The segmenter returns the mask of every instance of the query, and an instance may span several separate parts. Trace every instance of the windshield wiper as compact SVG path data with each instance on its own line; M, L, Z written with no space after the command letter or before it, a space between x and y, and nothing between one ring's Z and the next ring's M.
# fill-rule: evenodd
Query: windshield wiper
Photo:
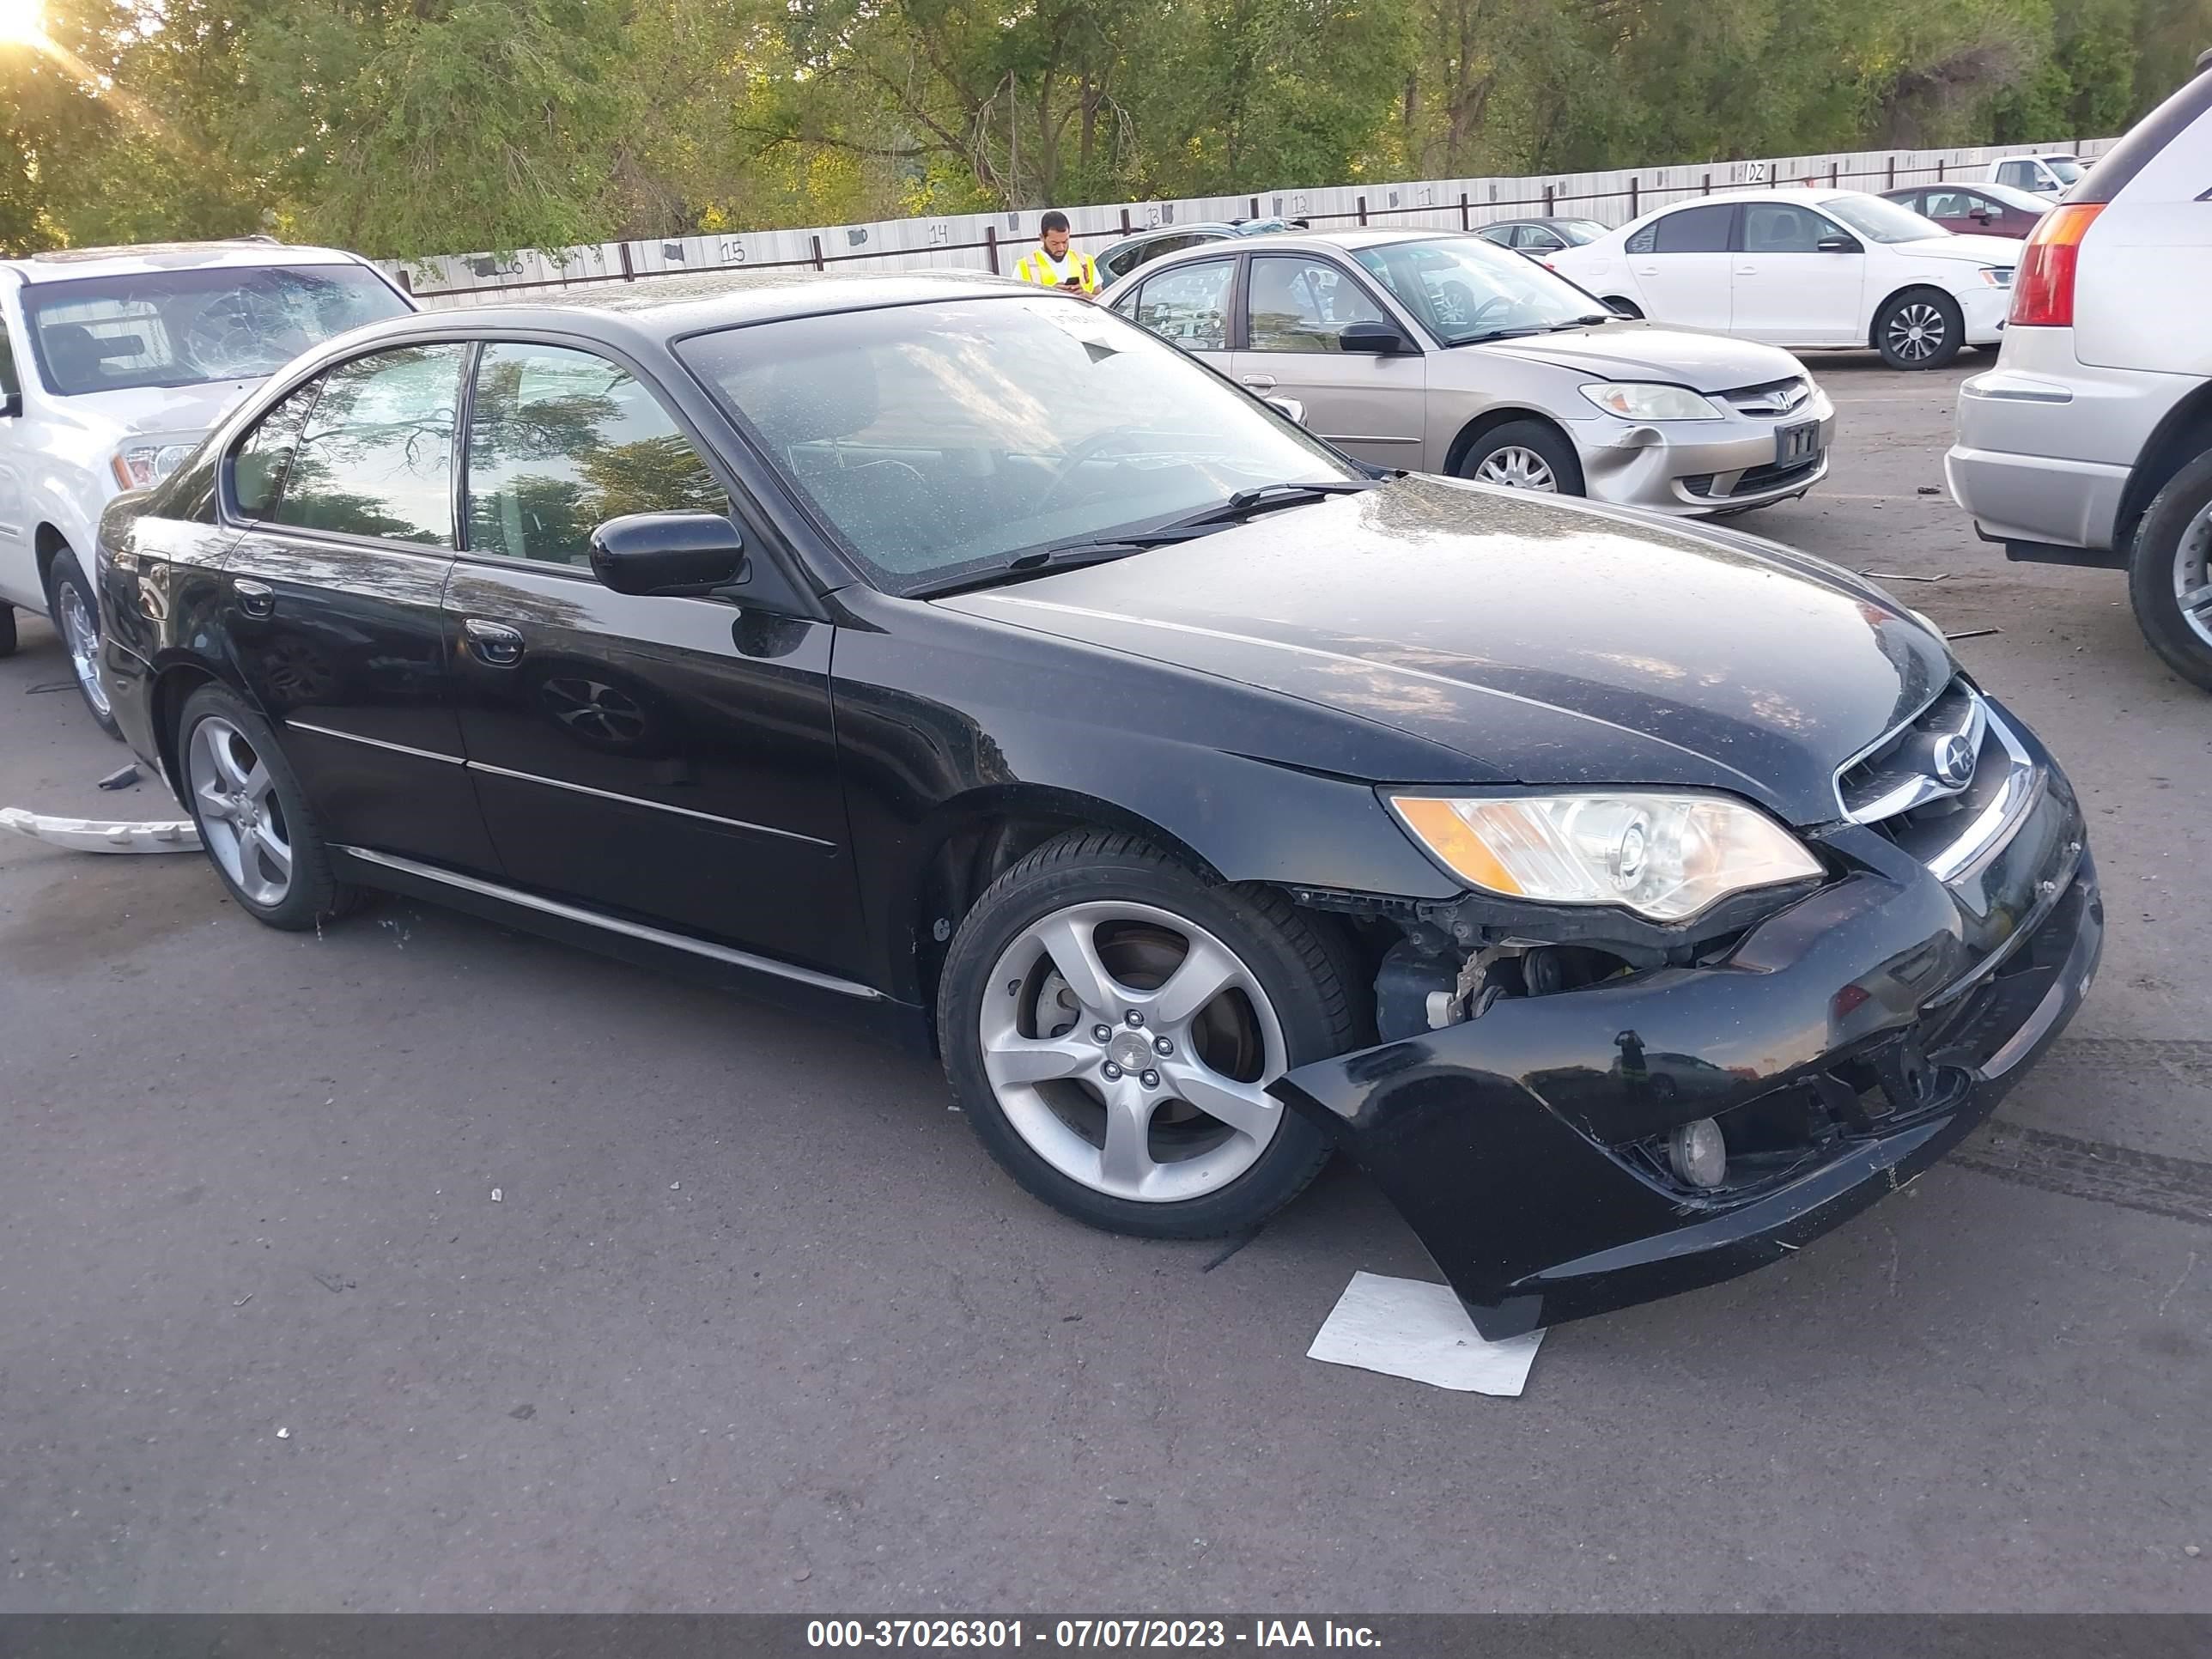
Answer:
M1237 491L1221 504L1174 520L1139 535L1173 540L1187 539L1187 532L1200 532L1240 522L1257 513L1278 507L1307 504L1336 495L1362 493L1377 487L1384 479L1366 479L1278 483Z
M1235 492L1221 504L1152 528L1091 538L1019 555L1001 566L913 592L911 597L934 598L1021 580L1031 576L1109 562L1133 552L1197 538L1242 521L1261 512L1370 489L1388 480L1377 479L1272 483Z

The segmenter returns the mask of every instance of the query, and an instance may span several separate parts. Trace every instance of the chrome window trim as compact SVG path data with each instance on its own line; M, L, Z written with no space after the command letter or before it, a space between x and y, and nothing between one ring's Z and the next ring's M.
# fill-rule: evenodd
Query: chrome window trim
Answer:
M874 988L830 975L616 917L382 852L351 846L337 846L332 849L353 859L641 941L689 952L733 966L806 984L862 1000L883 1000L883 994Z

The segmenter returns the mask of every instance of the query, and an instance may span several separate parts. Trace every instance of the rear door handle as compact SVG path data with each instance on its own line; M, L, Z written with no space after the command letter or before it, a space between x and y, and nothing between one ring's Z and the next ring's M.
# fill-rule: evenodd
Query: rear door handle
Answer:
M464 623L464 630L477 655L487 665L501 667L513 665L520 660L524 650L523 636L515 629L506 625L471 617Z
M1265 392L1273 390L1278 384L1276 377L1262 374L1241 377L1241 384L1254 391Z
M1741 264L1735 268L1735 274L1745 275L1756 275L1759 269L1754 264Z
M267 584L252 579L241 578L234 580L234 590L240 608L246 616L264 619L272 614L275 602L274 590Z

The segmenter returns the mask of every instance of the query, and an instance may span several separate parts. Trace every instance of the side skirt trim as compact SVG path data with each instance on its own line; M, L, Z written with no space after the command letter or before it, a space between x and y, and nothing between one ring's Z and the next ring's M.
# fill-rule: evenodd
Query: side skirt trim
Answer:
M867 1001L883 1000L883 994L873 988L836 976L603 914L390 854L350 846L331 848L349 858L559 918L725 963Z

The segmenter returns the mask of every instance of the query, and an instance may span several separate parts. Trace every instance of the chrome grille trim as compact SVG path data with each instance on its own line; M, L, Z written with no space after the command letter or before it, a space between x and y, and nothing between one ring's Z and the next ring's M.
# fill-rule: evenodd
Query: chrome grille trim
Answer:
M1741 414L1765 418L1778 418L1795 414L1807 408L1813 402L1814 388L1808 377L1797 376L1758 385L1722 391L1714 394Z
M1999 797L1984 808L1951 844L1924 861L1940 881L1950 882L1972 869L1986 855L2004 844L2045 790L2046 778L2009 726L1982 705L1989 732L1997 738L2011 763Z
M1863 824L1881 822L1932 801L1961 793L1972 782L1972 775L1956 784L1947 783L1926 769L1922 751L1955 737L1963 738L1977 757L1983 749L1988 717L1984 702L1963 680L1954 680L1923 713L1874 752L1891 751L1881 760L1860 762L1838 774L1839 799L1849 818Z

